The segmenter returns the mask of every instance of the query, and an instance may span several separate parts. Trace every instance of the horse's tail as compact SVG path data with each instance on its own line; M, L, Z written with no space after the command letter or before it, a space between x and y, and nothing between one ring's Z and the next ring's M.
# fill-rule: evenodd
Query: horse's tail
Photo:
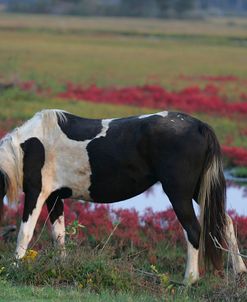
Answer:
M201 221L201 232L200 247L201 255L205 261L206 266L209 266L209 259L216 269L221 269L223 264L223 251L215 246L219 244L224 244L225 240L225 233L226 217L225 213L226 195L226 184L223 172L222 158L220 146L216 136L212 128L206 124L202 124L200 131L207 141L208 146L202 174L200 181L199 200L201 211L200 219Z

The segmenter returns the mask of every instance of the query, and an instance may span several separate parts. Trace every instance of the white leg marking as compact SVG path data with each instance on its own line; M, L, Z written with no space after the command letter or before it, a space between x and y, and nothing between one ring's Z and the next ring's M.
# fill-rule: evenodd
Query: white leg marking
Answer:
M65 242L65 226L64 217L62 214L54 223L52 226L52 236L53 238L58 244L63 246Z
M196 282L199 278L198 258L199 254L199 250L195 249L189 241L187 235L186 231L184 231L185 239L186 237L187 247L187 261L185 274L184 279L184 283L187 284L192 284Z
M52 236L54 241L58 244L59 248L61 248L61 257L65 257L66 256L65 247L65 224L64 215L61 215L54 223L52 226Z
M234 272L236 274L244 272L247 272L246 266L245 265L241 256L237 255L239 252L238 246L235 234L233 225L232 220L229 215L226 215L227 226L226 227L226 234L228 246L228 248L231 252L232 263Z
M47 197L48 196L45 196L41 193L37 199L36 208L35 207L32 213L29 217L27 222L22 222L20 228L17 241L16 256L17 259L20 259L25 256L26 251L28 247L28 245L32 238L35 226L41 211L43 205Z

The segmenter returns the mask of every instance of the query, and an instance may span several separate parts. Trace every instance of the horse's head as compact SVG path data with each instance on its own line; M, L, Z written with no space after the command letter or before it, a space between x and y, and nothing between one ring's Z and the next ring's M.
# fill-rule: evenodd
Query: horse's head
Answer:
M7 188L7 183L6 174L4 173L0 170L0 222L3 214L3 201L5 194L6 196Z

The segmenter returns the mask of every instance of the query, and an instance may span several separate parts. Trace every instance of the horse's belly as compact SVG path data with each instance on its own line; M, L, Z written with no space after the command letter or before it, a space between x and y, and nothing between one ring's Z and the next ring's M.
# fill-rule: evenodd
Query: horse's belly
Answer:
M72 190L73 194L72 198L80 198L87 201L91 201L101 203L108 203L115 202L127 199L137 195L145 191L156 182L153 178L148 175L131 175L125 171L117 171L109 173L106 172L103 176L96 173L92 173L91 169L86 169L86 166L80 169L74 169L70 174L68 169L61 174L66 175L66 179L63 177L63 183Z
M145 177L135 178L127 177L123 175L119 174L115 173L114 175L108 176L107 175L103 178L95 179L92 178L91 186L89 188L90 195L92 201L100 203L110 203L124 200L135 196L145 191L150 187L157 181L149 177Z

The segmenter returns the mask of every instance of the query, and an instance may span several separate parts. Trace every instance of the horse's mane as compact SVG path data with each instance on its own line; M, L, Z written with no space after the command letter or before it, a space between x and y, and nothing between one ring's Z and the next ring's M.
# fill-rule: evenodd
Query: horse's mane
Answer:
M0 169L5 177L5 182L7 190L6 194L9 202L13 202L18 200L19 194L22 189L23 183L23 152L21 146L23 142L31 137L38 137L42 142L46 143L46 137L52 135L57 127L57 123L58 117L62 122L66 122L66 117L63 110L43 110L37 113L29 120L22 125L6 135L0 140Z
M13 132L4 137L1 141L0 148L0 168L2 172L5 177L5 183L7 191L6 193L9 202L17 201L19 193L19 190L22 186L22 170L23 166L22 161L22 154L20 146L17 147L15 137L13 134Z

